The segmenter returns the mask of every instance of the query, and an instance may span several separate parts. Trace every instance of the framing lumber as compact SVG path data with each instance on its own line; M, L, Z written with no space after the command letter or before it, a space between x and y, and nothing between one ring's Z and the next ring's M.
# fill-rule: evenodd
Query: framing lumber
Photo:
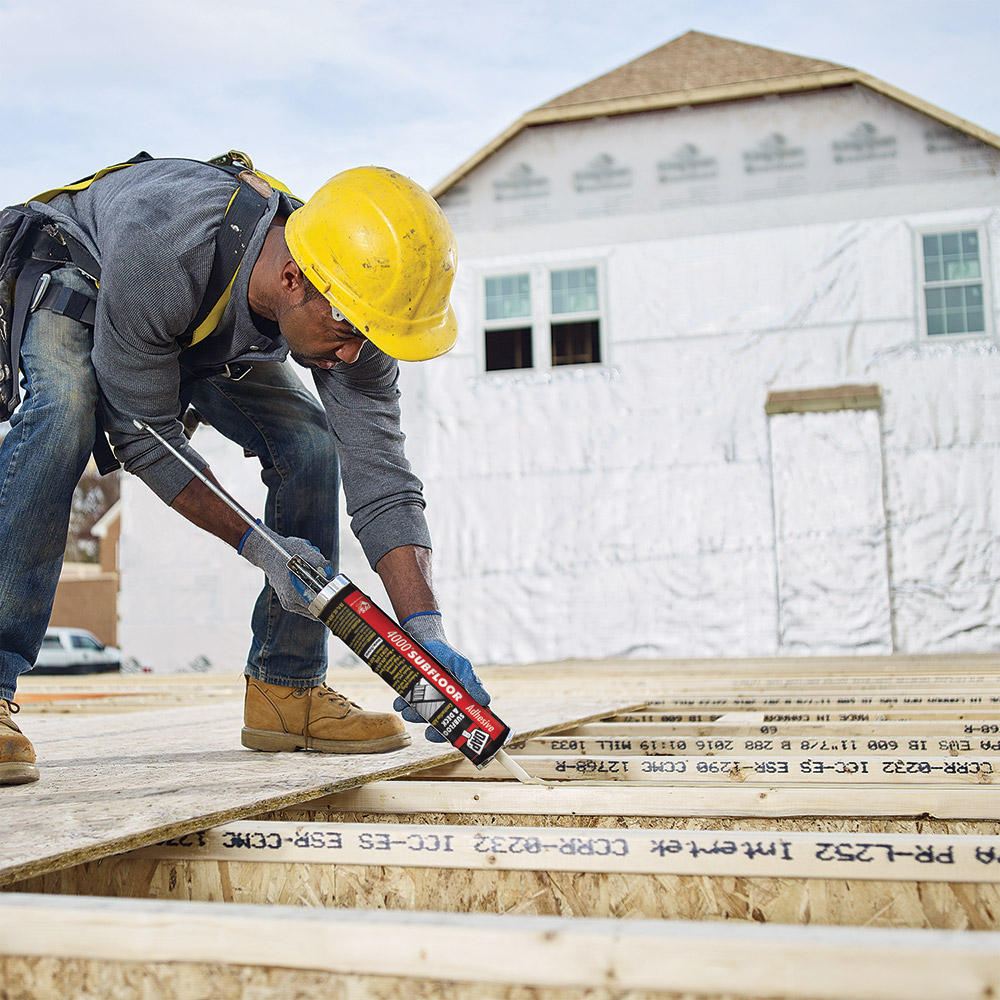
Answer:
M882 786L915 785L945 787L957 785L990 786L1000 783L1000 757L955 758L951 756L908 759L843 755L835 757L686 756L620 757L519 756L518 761L530 775L547 782L572 782L578 780L609 782L688 784L724 783L818 785L841 784L860 786ZM463 760L431 767L421 777L493 780L515 780L494 762L481 770ZM1000 805L1000 797L992 787L988 793Z
M621 992L633 990L816 1000L977 1000L1000 993L1000 934L917 930L834 928L649 920L636 921L316 909L293 907L7 895L0 898L0 955L46 956L90 962L215 963L225 966L300 968L354 976L375 975L452 982L588 989L598 985Z
M697 710L729 711L799 709L811 708L843 710L847 708L861 708L865 710L902 705L915 708L941 709L1000 706L1000 691L993 689L986 691L978 689L976 693L957 694L950 690L913 692L909 691L889 692L881 688L876 692L866 695L855 692L837 691L821 694L804 693L755 695L704 695L650 700L642 711L669 712ZM611 721L626 721L629 715L614 717Z
M223 903L286 904L309 907L377 909L685 920L694 919L990 931L999 930L1000 884L902 880L856 880L845 877L802 878L757 874L744 875L664 874L503 867L475 868L418 867L405 864L359 864L232 860L155 860L126 854L38 876L19 884L20 891ZM585 828L595 842L618 835L619 829ZM757 834L735 827L727 836L749 838ZM686 844L684 829L667 834ZM491 831L501 838L514 828ZM559 836L563 831L555 825L548 835Z
M394 753L377 755L265 754L243 749L238 741L243 718L240 701L207 706L81 718L44 716L31 719L30 731L43 775L39 783L3 788L4 848L0 860L0 886L42 872L125 851L374 780L392 777L461 756L457 751L424 741L421 727L412 727L413 745ZM529 736L567 725L570 721L607 714L608 704L595 701L540 702L504 699L504 718L520 735Z
M948 789L911 787L886 788L860 802L857 789L846 787L748 787L730 784L725 786L582 786L575 783L541 786L518 786L502 782L461 782L429 780L375 782L299 804L298 809L403 815L427 813L484 815L506 814L535 815L647 817L857 817L861 812L868 817L928 817L946 820L1000 820L997 798L966 787Z
M793 756L797 755L824 756L865 753L874 756L894 756L903 755L907 758L942 755L959 756L996 754L1000 749L1000 739L936 738L911 736L906 739L866 738L827 738L821 729L813 735L791 736L780 739L760 737L674 738L630 738L627 727L623 727L618 736L602 738L553 736L536 738L507 746L508 752L515 756L528 755L564 755L569 751L581 756L603 756L611 753L630 756L697 755L713 756L720 754Z
M462 869L732 876L1000 884L1000 840L994 836L766 831L625 829L596 829L589 827L505 827L375 823L287 822L251 820L232 822L131 853L130 858L163 861L247 861L269 864L352 865Z
M919 739L928 736L939 738L961 738L976 737L989 741L1000 740L1000 722L922 722L888 722L770 723L766 725L739 723L674 724L666 723L620 723L598 722L567 728L554 735L569 737L622 738L625 733L631 738L705 738L758 735L779 737L810 736L836 740L855 737L876 738Z
M946 721L961 722L969 720L1000 720L1000 709L995 706L969 706L951 711L941 708L933 710L885 709L875 705L844 711L836 708L826 709L781 709L761 711L744 711L740 710L693 713L685 710L676 713L655 711L631 713L614 717L607 721L615 724L670 723L710 723L758 725L772 723L822 723L912 721Z
M765 403L765 414L770 415L813 412L829 412L848 409L860 410L865 409L882 409L882 399L881 386L877 385L844 385L811 389L779 391L773 390L768 393Z

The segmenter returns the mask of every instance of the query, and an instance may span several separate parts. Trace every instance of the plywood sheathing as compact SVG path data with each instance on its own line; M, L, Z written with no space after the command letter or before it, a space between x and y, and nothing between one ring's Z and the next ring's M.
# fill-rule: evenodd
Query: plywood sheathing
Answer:
M3 807L3 849L0 853L0 885L37 874L128 850L232 819L246 817L370 781L396 776L458 756L458 752L423 740L421 727L413 727L413 745L394 753L370 755L264 754L241 748L242 704L237 700L209 706L78 717L37 716L21 723L36 747L42 779L36 784L0 788ZM520 734L559 728L572 718L595 718L608 712L609 700L518 701L512 698L503 702L504 719Z

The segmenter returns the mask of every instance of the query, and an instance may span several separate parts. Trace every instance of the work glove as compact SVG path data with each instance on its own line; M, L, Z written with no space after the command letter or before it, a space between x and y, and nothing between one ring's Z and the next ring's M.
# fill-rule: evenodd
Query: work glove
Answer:
M305 539L280 535L258 521L257 528L247 529L236 550L252 564L263 570L280 603L285 610L316 620L309 610L309 602L306 598L304 585L288 570L287 559L296 554L331 579L333 574L331 565L318 549ZM269 536L289 554L285 557L262 536Z
M448 644L439 612L417 614L405 620L406 631L415 639L443 666L454 676L476 702L483 706L488 705L491 699L468 659ZM417 723L425 721L401 696L394 699L393 708L400 713L404 720ZM429 742L444 743L447 739L430 726L425 728L425 737Z

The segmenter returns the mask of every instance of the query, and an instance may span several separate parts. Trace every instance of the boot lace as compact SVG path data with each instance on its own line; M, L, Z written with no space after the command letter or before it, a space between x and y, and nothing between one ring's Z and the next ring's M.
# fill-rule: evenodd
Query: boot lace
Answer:
M20 705L5 699L0 698L0 724L17 729L10 716L17 714L20 710Z
M361 711L361 707L343 695L331 688L325 684L320 685L321 696L332 703L346 704L355 708Z

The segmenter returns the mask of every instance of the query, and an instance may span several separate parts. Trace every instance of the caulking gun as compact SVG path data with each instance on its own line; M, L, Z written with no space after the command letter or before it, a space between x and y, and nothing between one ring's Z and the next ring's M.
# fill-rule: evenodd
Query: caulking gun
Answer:
M342 574L329 579L298 555L292 556L262 529L248 512L221 490L148 424L134 419L134 426L149 433L284 557L290 573L305 587L310 613L338 637L421 716L430 725L480 769L495 759L523 783L544 784L529 776L503 749L511 736L511 729L486 707L477 703L463 686L440 662Z

